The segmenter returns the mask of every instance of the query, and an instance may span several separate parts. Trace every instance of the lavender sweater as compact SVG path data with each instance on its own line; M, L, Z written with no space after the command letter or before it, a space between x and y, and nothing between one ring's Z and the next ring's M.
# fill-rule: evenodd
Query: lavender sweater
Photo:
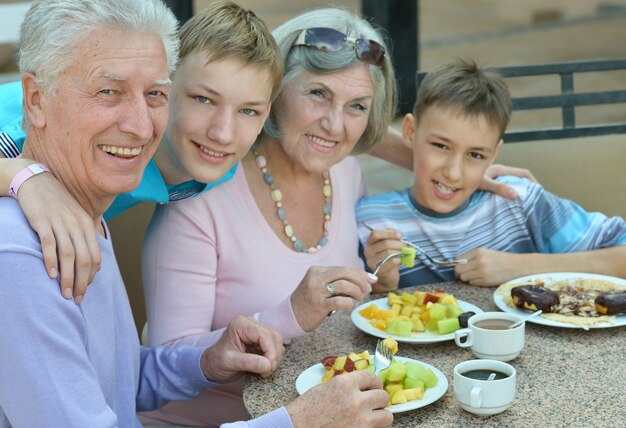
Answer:
M0 199L0 427L131 427L140 425L134 411L156 409L169 400L190 399L212 384L203 376L199 363L203 348L161 346L153 348L140 347L124 285L116 262L110 240L99 237L102 265L80 306L61 297L58 281L49 279L44 267L39 239L28 224L15 201L9 198ZM236 426L291 427L286 411L280 409L261 420L240 423Z

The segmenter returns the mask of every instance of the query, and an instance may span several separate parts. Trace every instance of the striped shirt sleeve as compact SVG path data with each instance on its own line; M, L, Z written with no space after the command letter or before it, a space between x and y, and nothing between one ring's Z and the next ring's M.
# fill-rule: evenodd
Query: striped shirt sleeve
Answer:
M2 152L6 158L14 158L20 155L20 151L17 145L11 137L5 132L0 132L0 152Z

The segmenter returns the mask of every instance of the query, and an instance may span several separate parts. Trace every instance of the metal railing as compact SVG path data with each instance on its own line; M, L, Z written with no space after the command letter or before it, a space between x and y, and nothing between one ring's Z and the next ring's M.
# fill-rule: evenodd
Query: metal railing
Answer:
M621 103L626 103L626 90L607 90L591 92L576 93L574 89L574 75L578 73L599 72L618 70L626 70L626 59L608 59L602 60L568 62L545 64L499 67L493 69L505 78L558 75L561 83L559 95L544 95L524 97L513 97L513 111L561 108L561 126L557 128L548 128L526 129L506 132L504 140L506 143L585 137L626 133L626 123L619 123L584 125L577 125L576 120L576 107ZM427 72L417 72L417 84L418 88Z

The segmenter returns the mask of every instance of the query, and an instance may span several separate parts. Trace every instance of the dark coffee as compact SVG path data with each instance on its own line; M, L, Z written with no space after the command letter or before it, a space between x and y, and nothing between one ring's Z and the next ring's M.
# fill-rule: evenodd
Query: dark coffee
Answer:
M487 380L492 373L495 373L495 377L494 380L504 379L509 377L509 375L500 371L484 369L478 369L474 370L471 370L460 374L468 378L479 380Z
M493 319L485 319L474 323L474 326L484 329L495 330L507 330L510 326L514 324L514 321L503 319L499 319L495 318Z

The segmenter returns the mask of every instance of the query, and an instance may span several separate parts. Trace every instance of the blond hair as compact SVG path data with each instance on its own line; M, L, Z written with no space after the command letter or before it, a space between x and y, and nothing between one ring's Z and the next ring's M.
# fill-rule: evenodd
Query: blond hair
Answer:
M275 41L264 22L251 11L245 9L234 3L226 1L217 1L194 16L181 27L180 33L180 55L181 61L190 53L201 52L206 54L208 62L216 61L226 58L241 60L244 64L255 66L268 71L272 85L272 94L276 92L281 80L283 71L281 58Z

